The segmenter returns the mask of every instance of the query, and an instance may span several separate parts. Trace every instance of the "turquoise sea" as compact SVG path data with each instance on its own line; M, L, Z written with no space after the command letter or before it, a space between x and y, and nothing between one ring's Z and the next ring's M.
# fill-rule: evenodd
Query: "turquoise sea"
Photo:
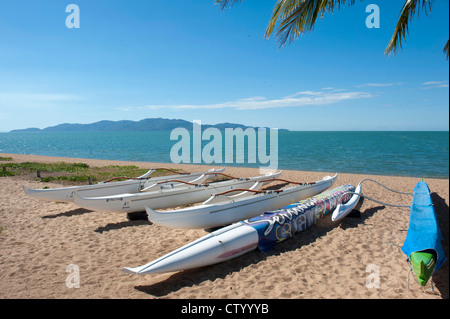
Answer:
M422 177L449 178L449 132L328 132L278 132L278 169L386 175ZM11 153L101 159L171 163L170 151L177 141L170 139L170 131L165 132L83 132L51 133L47 132L31 133L0 133L0 153ZM211 163L213 165L259 167L264 165L258 162L249 164L248 156L244 154L243 163L236 163L236 155L233 163ZM269 132L267 132L267 153L269 156ZM210 142L204 141L203 146ZM225 157L225 148L222 153ZM193 152L191 148L191 160Z

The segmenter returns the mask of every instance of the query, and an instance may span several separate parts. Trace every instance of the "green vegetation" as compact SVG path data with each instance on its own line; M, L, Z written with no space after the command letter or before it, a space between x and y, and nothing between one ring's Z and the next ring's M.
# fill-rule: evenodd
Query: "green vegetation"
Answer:
M0 161L12 161L12 157L0 157Z
M5 170L0 170L0 177L12 176L16 175L13 172Z
M41 177L40 180L42 182L61 181L80 182L88 182L89 180L89 176L85 175L77 175L71 176L63 175L61 176L57 176Z
M16 171L33 171L60 172L62 171L67 172L72 172L72 173L81 171L90 167L86 164L82 163L71 163L71 164L63 162L47 164L47 163L23 162L25 163L7 163L3 165L3 166Z
M3 168L0 171L0 177L13 176L23 176L32 174L36 177L39 170L41 178L37 179L43 182L59 182L63 184L85 184L91 179L93 183L120 177L129 178L134 178L144 174L149 170L139 168L133 165L123 166L113 165L101 167L91 167L84 163L65 163L67 162L49 163L23 162L25 163L6 163L2 164ZM158 169L150 176L161 176L174 174L168 171Z

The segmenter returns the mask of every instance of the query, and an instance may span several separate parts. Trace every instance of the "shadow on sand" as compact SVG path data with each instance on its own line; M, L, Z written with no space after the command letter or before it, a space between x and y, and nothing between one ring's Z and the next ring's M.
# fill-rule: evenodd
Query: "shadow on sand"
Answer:
M137 226L144 225L152 225L152 223L148 221L146 213L135 213L131 214L127 214L127 221L116 223L111 223L104 226L99 227L94 231L101 234L108 231L121 229L127 227ZM48 215L41 217L44 219L53 219L63 217L69 217L78 216L94 212L94 211L82 208L78 208L72 210L52 215Z
M146 225L152 225L152 223L147 220L127 220L129 221L125 221L117 223L111 223L104 226L99 227L94 231L101 234L105 232L113 230L117 230L128 227Z
M431 196L435 209L437 218L443 237L442 244L444 252L447 258L447 260L443 265L437 272L433 274L432 278L436 288L438 289L443 299L449 299L449 233L449 207L445 200L436 193L432 193Z
M81 215L93 212L94 211L82 208L79 208L68 211L52 215L48 215L41 217L44 219L50 219L62 217L69 217Z
M117 223L113 223L107 224L108 225L102 227L98 227L95 231L101 234L101 233L113 230L116 230L127 227L145 225L152 225L152 224L148 219L147 213L145 212L138 212L134 213L127 213L127 221L125 221Z

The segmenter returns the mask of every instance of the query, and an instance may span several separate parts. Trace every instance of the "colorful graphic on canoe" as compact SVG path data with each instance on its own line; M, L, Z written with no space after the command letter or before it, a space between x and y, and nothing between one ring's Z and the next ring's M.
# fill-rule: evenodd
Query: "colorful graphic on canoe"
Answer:
M333 211L340 202L345 203L350 200L352 194L342 195L348 192L354 192L356 188L352 185L344 185L310 198L287 206L282 209L266 212L259 216L254 217L242 222L258 231L259 240L258 247L260 251L265 252L273 248L274 245L291 237L296 233L304 230L310 227L323 217Z

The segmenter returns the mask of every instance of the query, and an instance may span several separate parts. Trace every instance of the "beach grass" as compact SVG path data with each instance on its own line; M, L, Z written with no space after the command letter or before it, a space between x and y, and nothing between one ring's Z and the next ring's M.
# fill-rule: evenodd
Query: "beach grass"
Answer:
M2 163L3 168L0 171L0 177L13 176L22 176L37 172L36 179L42 182L58 182L62 184L81 184L86 183L90 180L93 182L105 181L110 179L123 177L123 179L134 178L143 175L149 170L132 165L127 165L123 166L117 165L111 165L100 167L91 167L85 163L68 163L64 162L50 163L26 162L21 163ZM151 177L169 175L174 173L161 169L158 169L152 173ZM177 171L182 171L178 169Z

